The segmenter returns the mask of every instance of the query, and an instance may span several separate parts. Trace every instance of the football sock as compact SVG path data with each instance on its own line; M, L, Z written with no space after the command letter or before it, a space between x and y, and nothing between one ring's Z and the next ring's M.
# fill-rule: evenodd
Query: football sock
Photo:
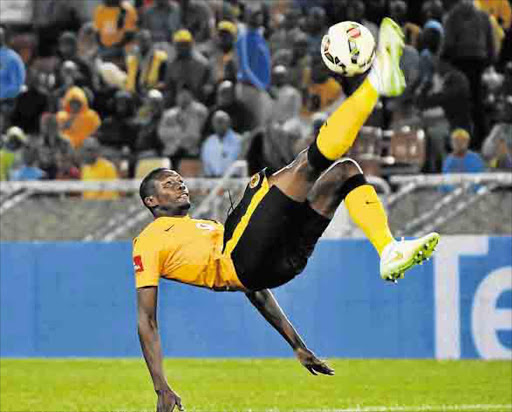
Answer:
M380 255L385 247L387 245L394 240L388 225L388 220L386 212L373 186L366 184L361 184L361 178L364 179L363 175L356 175L348 179L345 184L350 190L345 198L345 204L351 218L356 224L365 234ZM353 184L359 179L359 183Z
M316 140L316 144L319 152L327 159L332 161L336 160L349 150L358 134L359 131L371 113L378 99L378 94L375 88L367 78L366 78L356 91L346 100L342 104L337 110L330 115L328 119L322 127Z

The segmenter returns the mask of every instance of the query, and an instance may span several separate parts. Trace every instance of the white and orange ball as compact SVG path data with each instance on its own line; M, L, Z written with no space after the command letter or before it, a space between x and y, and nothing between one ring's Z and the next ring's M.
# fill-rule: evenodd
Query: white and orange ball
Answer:
M323 38L321 46L321 56L326 66L332 71L341 75L349 77L363 73L369 69L375 57L376 51L376 43L374 38L370 31L364 26L356 22L349 21L345 21L336 24L330 27L327 34Z

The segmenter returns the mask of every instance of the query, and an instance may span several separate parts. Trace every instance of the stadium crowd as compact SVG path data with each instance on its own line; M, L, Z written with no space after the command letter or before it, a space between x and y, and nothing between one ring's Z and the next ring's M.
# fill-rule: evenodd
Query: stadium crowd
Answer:
M361 79L337 77L324 66L319 52L321 40L329 26L345 19L360 22L369 28L377 39L379 19L388 14L403 27L407 43L402 60L409 87L400 98L382 99L366 125L379 130L424 130L427 148L420 170L427 173L476 172L487 170L512 170L512 49L511 8L509 0L427 0L423 1L383 0L132 0L39 0L30 2L33 14L29 23L20 24L0 18L0 180L74 179L93 180L139 177L149 167L168 164L186 176L222 176L236 158L247 159L251 173L265 166L279 169L312 141L328 114L350 94ZM384 174L385 148L375 153L358 153L363 161L370 160L369 173Z

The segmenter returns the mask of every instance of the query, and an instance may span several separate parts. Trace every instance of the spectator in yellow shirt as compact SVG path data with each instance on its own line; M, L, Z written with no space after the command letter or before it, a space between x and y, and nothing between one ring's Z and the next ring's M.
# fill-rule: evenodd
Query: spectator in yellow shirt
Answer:
M123 47L133 39L138 18L136 9L128 1L116 0L103 0L103 4L97 6L94 13L94 26L98 34L100 46L100 53L104 58L113 57L119 57L123 55Z
M74 149L80 148L85 140L96 131L101 124L100 118L96 112L89 108L87 97L84 91L80 88L75 86L69 89L65 95L63 101L63 110L57 113L57 120L59 124L59 129L63 137L67 138L71 143Z
M117 171L113 163L106 159L100 156L101 146L96 138L89 138L84 143L82 151L83 164L81 168L81 181L96 181L115 180L119 178ZM119 198L119 193L111 191L87 191L83 193L83 199L106 200L111 200Z

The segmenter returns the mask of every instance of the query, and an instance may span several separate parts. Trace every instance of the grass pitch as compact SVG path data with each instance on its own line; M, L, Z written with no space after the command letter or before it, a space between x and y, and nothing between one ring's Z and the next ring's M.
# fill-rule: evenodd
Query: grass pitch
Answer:
M329 364L337 370L334 377L312 376L293 359L242 360L238 359L167 359L164 365L170 383L181 396L187 411L209 412L224 411L380 411L484 411L489 412L512 411L512 363L504 361L364 360L330 360ZM31 359L27 360L1 359L0 364L0 411L32 411L85 411L89 412L118 411L154 411L156 402L149 376L142 359Z

